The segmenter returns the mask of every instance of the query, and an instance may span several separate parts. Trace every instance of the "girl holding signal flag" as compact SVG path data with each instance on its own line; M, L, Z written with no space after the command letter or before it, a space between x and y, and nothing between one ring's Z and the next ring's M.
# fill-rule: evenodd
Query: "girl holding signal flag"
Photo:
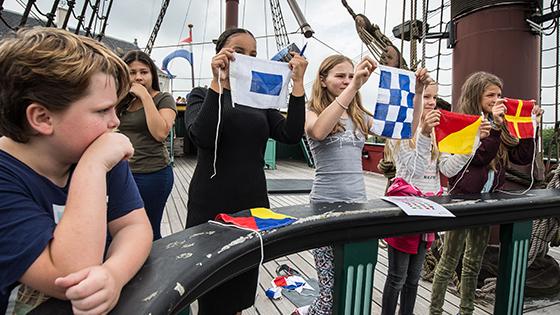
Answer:
M478 115L482 112L484 117L480 126L480 143L474 153L453 155L447 154L441 154L440 163L442 173L449 178L449 194L462 194L488 192L492 192L502 188L505 182L505 170L508 160L517 164L526 165L532 162L535 148L533 139L518 139L511 136L505 127L505 118L506 107L502 98L502 80L495 75L485 72L476 72L467 78L462 87L460 98L455 110L462 114ZM436 268L433 282L430 314L437 315L441 314L448 282L459 261L460 256L464 253L460 287L461 296L460 309L460 314L472 314L474 310L474 299L478 275L485 250L488 242L490 226L482 226L446 232L444 246L441 258ZM543 110L538 106L534 106L533 111L534 116L541 117Z

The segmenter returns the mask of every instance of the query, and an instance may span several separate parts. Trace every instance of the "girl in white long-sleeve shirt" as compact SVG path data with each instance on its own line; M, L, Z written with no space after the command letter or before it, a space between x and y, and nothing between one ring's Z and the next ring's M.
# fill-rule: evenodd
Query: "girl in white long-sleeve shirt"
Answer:
M391 195L392 188L408 183L417 187L423 194L441 194L441 189L438 166L438 152L431 136L433 127L439 123L440 113L435 108L437 93L437 84L431 84L425 87L423 95L423 111L419 127L412 140L388 140L386 150L392 154L396 168L396 175L395 179L387 194ZM399 314L413 314L418 284L426 250L433 240L433 233L419 234L387 238L388 248L388 276L384 287L382 301L382 314L395 314L399 293L401 297L400 310Z
M441 195L443 191L440 182L440 172L442 167L447 168L444 173L456 173L467 163L459 156L446 156L446 163L442 165L439 152L432 132L433 128L439 124L440 112L435 109L438 89L437 84L433 83L425 87L423 95L423 110L420 123L413 140L390 140L387 144L387 149L393 157L396 168L395 180L387 193L391 195L392 188L409 183L418 189L417 195ZM395 314L399 293L401 297L399 315L413 314L419 278L426 252L434 239L434 233L425 233L387 238L388 248L388 276L383 290L382 307L382 314Z

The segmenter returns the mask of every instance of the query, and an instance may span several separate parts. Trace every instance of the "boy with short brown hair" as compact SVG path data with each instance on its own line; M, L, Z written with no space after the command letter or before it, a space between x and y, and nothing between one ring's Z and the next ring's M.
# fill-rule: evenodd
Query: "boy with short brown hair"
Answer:
M51 296L72 301L74 313L104 314L115 306L122 288L139 269L147 257L151 246L152 234L139 194L126 161L134 152L127 137L113 131L120 125L114 107L130 87L127 66L113 53L97 41L55 28L32 28L18 31L14 37L0 41L0 135L0 203L0 315L5 311L10 292L19 282ZM106 247L108 231L111 236L110 246Z

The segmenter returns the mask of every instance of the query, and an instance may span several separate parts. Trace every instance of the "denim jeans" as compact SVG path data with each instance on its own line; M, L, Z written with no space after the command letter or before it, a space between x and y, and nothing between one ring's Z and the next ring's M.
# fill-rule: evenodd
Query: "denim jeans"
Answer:
M154 241L161 238L160 226L165 205L174 183L174 177L172 168L170 165L158 171L150 173L132 173L138 187L141 196L144 202L144 207L152 227Z
M442 314L442 310L445 299L445 295L449 281L458 264L460 256L464 251L460 285L460 294L461 298L460 307L460 314L465 315L469 315L473 313L474 309L474 299L478 276L485 250L487 246L490 232L490 226L485 226L466 229L462 229L446 232L444 240L444 246L442 255L434 273L430 311L430 315L438 315Z
M419 245L417 254L410 254L399 251L391 246L387 246L388 254L388 272L386 281L384 286L382 300L382 315L391 315L395 314L398 298L400 293L400 305L399 314L404 315L413 315L418 285L422 268L426 253L426 242L422 241Z

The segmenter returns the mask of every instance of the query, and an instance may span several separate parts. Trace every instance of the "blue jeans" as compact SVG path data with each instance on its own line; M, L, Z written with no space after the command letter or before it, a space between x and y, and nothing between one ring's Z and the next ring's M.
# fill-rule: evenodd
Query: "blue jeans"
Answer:
M384 286L382 300L382 315L391 315L395 314L398 298L400 293L400 305L399 314L404 315L413 315L418 285L424 260L426 253L426 242L422 241L419 245L417 254L410 254L399 251L391 246L387 246L388 252L388 275Z
M165 205L173 186L174 179L172 167L169 165L158 171L150 173L132 173L138 187L141 196L144 202L146 212L153 230L153 237L154 241L161 238L160 226Z

